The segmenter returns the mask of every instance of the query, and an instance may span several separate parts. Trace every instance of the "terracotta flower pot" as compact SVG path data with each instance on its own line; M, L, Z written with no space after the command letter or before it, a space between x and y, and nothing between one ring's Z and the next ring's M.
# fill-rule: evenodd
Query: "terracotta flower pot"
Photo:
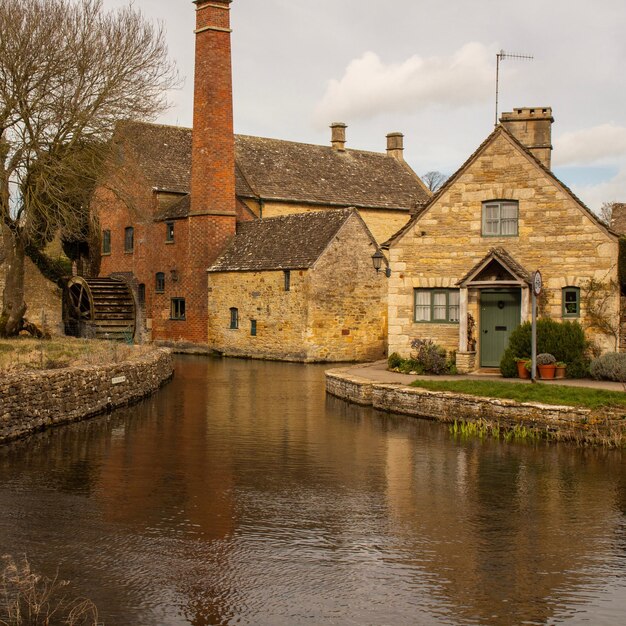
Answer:
M556 366L555 375L555 379L562 379L566 378L566 366Z
M530 377L530 372L526 367L526 362L524 361L517 361L517 367L518 377L521 379L529 379Z
M538 365L537 367L541 379L555 379L556 366L553 364L549 365Z

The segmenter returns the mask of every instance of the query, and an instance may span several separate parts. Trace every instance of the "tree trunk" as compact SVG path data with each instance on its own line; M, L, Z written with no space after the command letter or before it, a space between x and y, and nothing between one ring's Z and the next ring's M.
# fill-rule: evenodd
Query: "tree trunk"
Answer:
M5 271L5 284L3 294L3 306L0 318L0 336L8 337L17 335L21 329L24 315L27 307L24 301L24 272L25 254L24 245L19 235L8 228L3 226L2 231L5 259L3 267Z

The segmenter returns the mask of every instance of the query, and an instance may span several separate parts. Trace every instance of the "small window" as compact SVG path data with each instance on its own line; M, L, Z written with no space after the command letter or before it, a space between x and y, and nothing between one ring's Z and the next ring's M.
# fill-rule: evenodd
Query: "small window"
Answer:
M284 273L284 290L286 291L290 291L290 270L285 270Z
M486 237L509 237L518 235L518 215L519 213L518 202L514 201L489 201L482 204L482 235Z
M146 293L145 288L145 284L142 283L138 285L138 297L139 305L143 307L145 304L145 295Z
M170 221L165 223L166 227L166 242L170 243L175 241L174 240L174 222Z
M414 300L414 321L419 322L450 323L459 323L459 298L460 294L459 290L443 289L415 289Z
M134 228L132 227L125 228L124 247L124 252L133 252L134 248Z
M111 231L107 229L102 231L102 254L111 254Z
M580 316L580 289L576 287L566 287L562 289L563 317L566 318L576 318Z
M155 278L155 292L159 293L163 293L165 290L165 273L161 272L157 272Z
M250 332L251 336L256 336L257 334L257 321L255 320L251 320L251 327Z
M186 315L185 300L184 298L171 298L171 320L185 320Z
M237 308L230 308L230 328L233 329L238 329L239 325L239 321L238 310Z

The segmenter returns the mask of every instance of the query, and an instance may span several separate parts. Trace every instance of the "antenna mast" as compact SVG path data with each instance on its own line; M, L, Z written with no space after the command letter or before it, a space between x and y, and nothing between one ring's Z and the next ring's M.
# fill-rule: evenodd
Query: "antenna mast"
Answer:
M508 59L514 59L533 60L534 57L529 55L511 53L507 53L503 50L500 50L500 52L496 54L497 61L496 66L496 82L495 115L495 127L498 123L498 107L499 85L499 65L501 60Z

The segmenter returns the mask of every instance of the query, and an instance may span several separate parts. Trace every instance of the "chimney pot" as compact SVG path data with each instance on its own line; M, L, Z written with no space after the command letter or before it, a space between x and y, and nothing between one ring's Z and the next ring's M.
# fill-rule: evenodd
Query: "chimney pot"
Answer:
M346 135L346 131L347 125L343 123L339 122L335 122L330 125L331 131L331 144L333 149L340 151L345 151Z
M387 155L397 159L397 160L402 161L404 160L403 153L404 148L403 145L404 135L399 132L394 132L387 134Z

